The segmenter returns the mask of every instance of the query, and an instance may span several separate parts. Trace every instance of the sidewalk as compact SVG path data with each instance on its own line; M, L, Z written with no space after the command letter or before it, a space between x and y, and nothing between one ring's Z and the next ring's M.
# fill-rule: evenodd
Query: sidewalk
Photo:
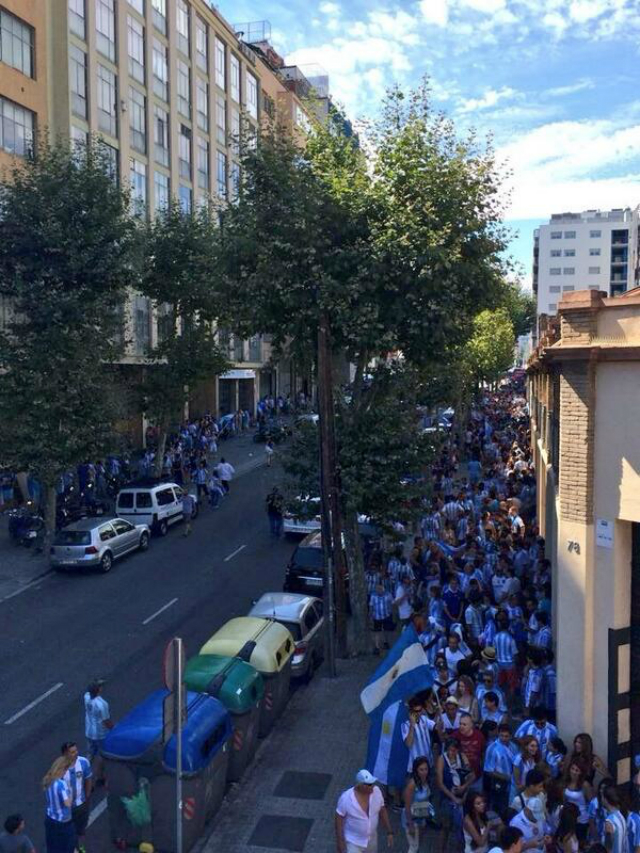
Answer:
M317 675L309 687L301 687L294 692L284 713L271 734L259 744L255 760L239 784L233 785L213 823L212 831L208 838L196 846L194 853L279 853L286 851L297 853L335 853L334 817L337 800L341 792L354 784L354 775L364 764L369 723L359 701L360 693L379 661L371 655L360 659L338 661L338 677L334 680ZM393 853L405 853L408 845L397 813L390 813L395 835ZM432 832L423 842L422 850L434 850L438 837ZM384 834L381 828L379 842L380 853L388 850Z
M10 540L8 532L8 514L4 513L0 517L0 602L21 592L24 588L37 582L40 577L51 572L47 555L37 553L32 549L16 545ZM216 461L223 457L236 468L236 479L266 463L264 444L253 443L253 430L220 443Z

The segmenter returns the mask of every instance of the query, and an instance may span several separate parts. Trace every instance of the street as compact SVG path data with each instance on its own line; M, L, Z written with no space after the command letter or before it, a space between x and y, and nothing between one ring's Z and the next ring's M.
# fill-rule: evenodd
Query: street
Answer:
M265 495L277 477L277 470L261 467L233 481L231 494L216 512L206 507L194 524L192 537L184 539L181 524L173 528L165 539L154 538L148 553L132 555L117 563L109 575L91 574L48 575L23 593L0 604L0 618L3 629L3 650L0 676L0 796L6 812L21 811L25 816L29 833L37 847L42 849L44 801L39 782L65 740L76 740L83 753L85 741L82 696L91 678L106 678L104 693L116 721L153 689L161 685L161 656L166 643L174 634L184 638L188 657L196 653L205 640L231 617L246 614L253 600L265 591L282 589L285 565L295 543L270 539L264 504ZM93 850L107 849L107 820L98 807L105 794L97 790L92 801L94 820L87 838Z

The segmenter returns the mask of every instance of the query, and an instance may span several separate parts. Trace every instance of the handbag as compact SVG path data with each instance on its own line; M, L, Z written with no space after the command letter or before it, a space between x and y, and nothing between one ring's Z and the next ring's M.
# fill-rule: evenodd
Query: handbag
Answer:
M429 801L420 801L411 803L411 814L413 818L420 819L426 819L434 816L434 809L432 805Z

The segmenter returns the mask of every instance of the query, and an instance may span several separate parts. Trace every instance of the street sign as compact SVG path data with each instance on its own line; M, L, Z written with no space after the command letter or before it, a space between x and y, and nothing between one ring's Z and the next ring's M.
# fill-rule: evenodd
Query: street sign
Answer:
M174 690L177 682L178 662L180 662L179 671L184 674L186 659L184 645L180 638L173 638L166 646L163 659L163 680L166 688L170 690Z

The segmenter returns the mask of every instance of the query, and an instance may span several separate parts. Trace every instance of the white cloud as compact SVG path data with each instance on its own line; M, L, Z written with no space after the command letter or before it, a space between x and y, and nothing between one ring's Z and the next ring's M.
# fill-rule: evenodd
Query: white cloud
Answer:
M582 79L575 83L551 88L544 91L543 94L550 97L564 97L581 91L595 88L595 84L593 80L587 79Z
M320 4L319 9L320 13L329 16L333 16L335 17L340 15L341 11L340 7L336 3L332 2L324 2Z
M461 6L465 6L472 9L489 14L493 14L505 9L506 7L506 0L459 0Z
M449 17L449 0L421 0L419 7L423 17L429 24L434 24L441 27L446 27Z
M584 23L598 17L606 11L610 5L608 0L573 0L569 6L569 15L572 20L579 23Z
M521 97L521 93L509 87L504 87L499 90L491 89L487 90L481 98L465 100L460 107L460 111L465 113L492 108L500 101Z
M569 26L569 22L558 12L554 11L548 13L543 16L542 21L543 25L549 29L553 30L556 37L561 37Z

